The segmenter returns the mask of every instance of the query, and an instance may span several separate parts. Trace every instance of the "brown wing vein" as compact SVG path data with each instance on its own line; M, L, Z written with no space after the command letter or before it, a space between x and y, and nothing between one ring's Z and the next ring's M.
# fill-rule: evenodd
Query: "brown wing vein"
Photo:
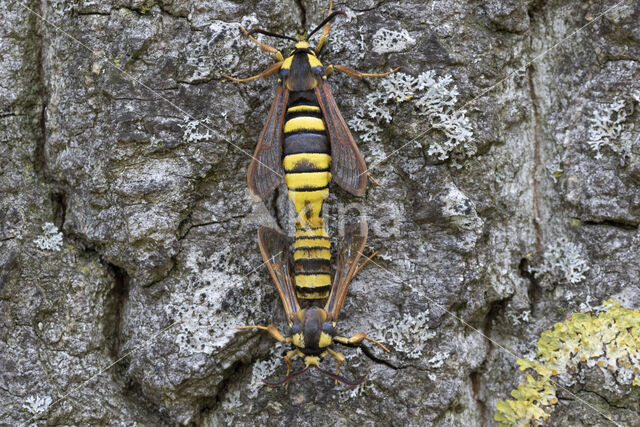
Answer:
M358 263L367 240L368 230L367 222L363 220L359 223L346 229L344 237L338 246L338 250L336 270L330 295L326 303L325 308L329 313L332 321L337 321L340 311L344 304L350 283L357 271Z
M281 181L284 175L281 158L282 158L282 129L289 93L289 91L281 85L278 85L266 122L260 134L253 158L248 168L247 179L250 193L256 199L260 200L273 191Z
M331 165L332 176L335 182L347 191L355 195L363 195L366 190L367 179L366 174L366 164L354 139L332 96L328 83L325 81L315 89L317 98L324 116L331 145L332 156Z
M264 261L275 285L281 300L288 321L291 322L292 317L298 312L300 308L296 297L291 275L290 256L286 237L277 231L267 227L261 227L258 231L258 241L261 253Z

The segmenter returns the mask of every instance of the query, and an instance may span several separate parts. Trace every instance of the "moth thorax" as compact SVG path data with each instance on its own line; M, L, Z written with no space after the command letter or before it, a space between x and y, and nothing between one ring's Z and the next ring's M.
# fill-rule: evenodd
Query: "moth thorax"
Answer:
M314 306L312 306L299 312L296 320L291 328L290 334L292 343L303 351L306 355L313 356L317 355L324 351L332 342L335 332L335 326L332 322L327 320L328 314L325 310Z
M303 40L304 41L299 41L295 43L295 48L298 49L308 49L310 45L309 44L308 42Z

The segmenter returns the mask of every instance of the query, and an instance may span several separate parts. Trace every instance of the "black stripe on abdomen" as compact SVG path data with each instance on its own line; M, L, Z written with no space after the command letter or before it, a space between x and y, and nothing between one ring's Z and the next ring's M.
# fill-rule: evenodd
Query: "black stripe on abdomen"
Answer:
M306 132L302 133L297 133L286 136L283 142L283 147L284 155L303 153L319 153L330 154L330 143L325 133L313 133Z

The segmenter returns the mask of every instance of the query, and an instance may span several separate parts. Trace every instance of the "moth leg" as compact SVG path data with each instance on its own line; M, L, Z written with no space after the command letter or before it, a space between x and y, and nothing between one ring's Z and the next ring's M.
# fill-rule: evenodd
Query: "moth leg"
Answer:
M363 340L367 340L372 342L378 345L383 349L388 352L390 351L381 343L368 337L365 332L359 332L350 338L342 337L337 336L332 339L343 344L360 344Z
M333 65L334 69L344 73L351 77L358 79L365 77L384 77L389 75L398 71L402 67L398 67L390 71L383 73L374 74L370 73L363 73L351 68L345 66L339 65Z
M316 55L318 55L327 42L330 31L330 23L328 22L323 26L322 35L315 49ZM333 0L330 0L330 4L327 16L331 15L333 3Z
M245 82L261 78L267 77L279 71L284 61L279 61L271 66L263 72L253 76L246 78L240 79L232 77L228 75L222 75L222 77L237 82Z
M283 357L283 358L287 364L287 370L286 377L288 377L290 373L292 361L295 356L300 355L300 352L297 348L286 353Z
M334 70L334 66L332 65L328 65L325 69L325 73L326 77L329 77L332 73L333 75Z
M346 359L344 355L340 352L337 352L331 349L327 349L328 352L335 358L337 362L336 371L336 375L338 375L340 366L344 363ZM338 384L338 380L336 378L335 383L336 386Z
M354 274L354 277L376 254L377 256L378 251L375 251L373 254L366 258L363 262L357 269Z
M287 343L291 342L291 337L284 337L277 328L272 323L267 326L252 325L236 327L238 329L256 329L265 330L276 340L282 343Z
M242 31L248 38L259 46L261 50L269 53L273 53L277 62L279 62L284 60L282 53L275 48L269 45L260 42L252 36L248 34L248 31L240 25L240 28Z
M380 186L380 183L376 180L375 180L371 174L367 173L368 178L377 186Z

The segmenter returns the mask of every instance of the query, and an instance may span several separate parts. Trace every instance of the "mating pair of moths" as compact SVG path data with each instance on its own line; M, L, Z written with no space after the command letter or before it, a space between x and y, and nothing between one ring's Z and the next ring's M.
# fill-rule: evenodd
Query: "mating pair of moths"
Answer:
M273 53L277 62L260 74L244 79L225 77L236 82L243 82L279 73L275 97L248 170L249 191L255 199L263 199L277 187L283 176L297 213L292 269L287 237L272 229L262 226L257 233L261 253L280 296L290 330L286 337L272 324L265 326L245 326L240 329L264 329L279 342L293 344L293 349L284 356L287 366L287 376L276 382L264 382L273 386L284 384L313 368L335 380L353 386L365 380L350 381L338 375L339 366L345 361L345 355L330 348L334 342L346 345L359 345L365 339L388 349L362 332L348 338L336 334L336 325L341 308L344 304L350 281L363 265L358 265L368 234L367 224L363 221L347 230L337 249L337 261L333 281L330 272L330 241L322 217L322 207L329 194L328 184L332 179L346 191L359 196L365 193L368 175L365 162L338 108L327 83L327 78L335 69L355 78L387 76L398 69L382 74L367 74L339 65L324 67L318 58L330 32L330 21L343 11L331 13L331 4L328 16L312 33L293 38L258 29L243 32L264 51ZM293 52L286 59L277 49L253 39L254 32L295 41ZM336 358L336 374L320 369L320 360L328 354ZM305 369L290 376L292 359L297 356L303 357ZM322 27L323 33L316 47L312 49L306 40Z

